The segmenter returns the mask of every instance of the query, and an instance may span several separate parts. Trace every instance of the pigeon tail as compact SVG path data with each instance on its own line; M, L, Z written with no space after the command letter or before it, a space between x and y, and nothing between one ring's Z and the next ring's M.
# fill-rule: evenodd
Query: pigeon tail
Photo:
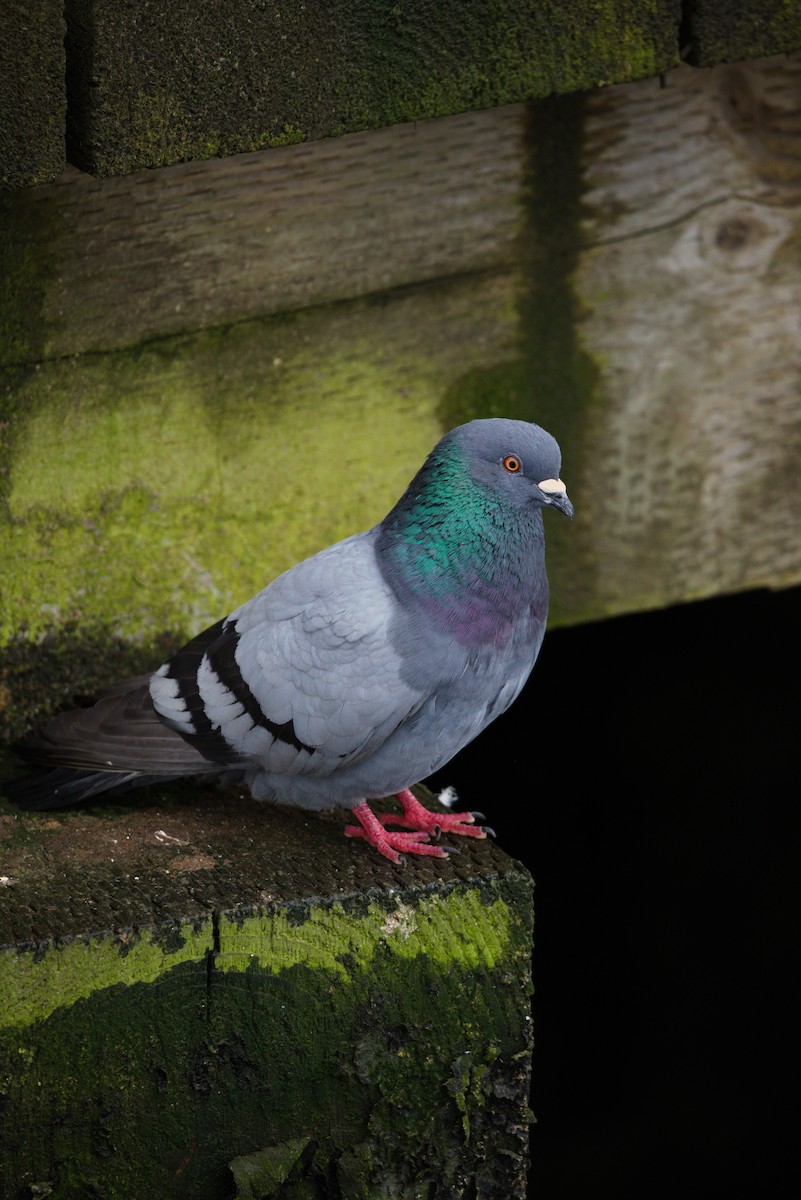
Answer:
M58 714L11 747L35 767L32 773L1 784L0 789L12 802L24 809L45 811L70 806L109 790L119 791L193 775L219 774L225 771L225 765L209 760L155 713L146 682L139 677L104 690L92 705Z
M112 789L122 793L133 788L167 780L170 776L156 775L144 775L134 772L101 771L91 772L67 768L53 768L40 770L3 782L0 789L11 802L21 809L29 811L46 811L73 806L89 798Z

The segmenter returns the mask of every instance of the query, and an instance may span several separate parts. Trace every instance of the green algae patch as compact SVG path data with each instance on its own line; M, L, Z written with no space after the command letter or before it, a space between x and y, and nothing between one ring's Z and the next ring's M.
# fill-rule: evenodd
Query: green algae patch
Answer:
M21 643L42 648L42 681L50 678L52 651L71 662L69 686L78 692L119 677L89 678L99 647L128 644L131 653L100 656L130 659L132 672L153 669L184 640L257 593L279 573L327 544L369 527L386 515L443 431L439 399L463 376L478 369L490 344L501 357L515 339L514 281L508 272L487 275L174 337L131 350L39 363L35 369L0 371L0 478L6 503L0 509L4 583L0 596L0 713L41 716L63 697L54 695L35 713L27 698L37 681L36 653L25 656Z
M163 935L156 936L151 930L72 939L61 944L31 948L6 948L0 952L0 1028L26 1026L45 1019L58 1008L72 1005L100 990L120 985L151 984L180 963L203 961L212 947L211 918L204 926L183 925L166 945Z
M301 925L280 910L241 919L220 918L220 950L214 962L223 971L241 971L252 964L274 974L301 963L328 972L347 983L357 969L367 969L378 954L410 959L424 953L435 962L471 968L493 968L509 948L511 916L507 904L500 898L486 905L478 892L452 892L444 896L437 893L420 899L413 907L402 903L389 913L384 906L371 904L363 916L346 911L339 901L327 908L315 908Z

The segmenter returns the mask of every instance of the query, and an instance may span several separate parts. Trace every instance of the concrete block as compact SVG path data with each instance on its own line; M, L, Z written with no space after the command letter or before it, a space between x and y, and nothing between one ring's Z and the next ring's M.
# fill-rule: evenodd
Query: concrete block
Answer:
M500 6L485 0L393 5L384 0L316 0L276 8L259 0L175 0L167 5L158 0L67 0L69 119L69 160L94 174L109 175L186 160L230 154L473 109L653 75L677 64L679 5L673 0L657 0L645 7L637 0L549 0L533 5L522 0Z
M340 819L272 809L234 794L189 787L164 797L155 789L124 810L2 817L2 913L0 920L0 1189L9 1200L45 1195L78 1200L90 1194L123 1200L154 1196L193 1200L264 1197L333 1194L356 1198L474 1195L479 1200L524 1200L527 1157L530 1062L531 881L525 870L488 843L465 846L458 859L394 867L341 834Z
M683 32L687 43L686 60L696 66L712 66L795 51L801 48L801 0L693 0L684 6Z
M66 106L63 4L58 0L4 0L0 10L0 188L11 188L40 183L55 178L63 168L65 160L65 122Z

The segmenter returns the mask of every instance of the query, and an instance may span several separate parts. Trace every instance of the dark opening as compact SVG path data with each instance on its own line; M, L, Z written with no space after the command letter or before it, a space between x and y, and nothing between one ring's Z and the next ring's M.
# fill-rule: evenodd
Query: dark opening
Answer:
M530 1195L538 1200L570 1200L607 1194L620 1198L796 1196L801 1116L792 1042L800 1021L798 999L801 830L798 813L801 707L798 637L801 626L801 588L777 593L759 592L549 633L538 665L519 703L434 780L454 784L469 807L483 808L506 850L525 861L536 880L534 1113Z

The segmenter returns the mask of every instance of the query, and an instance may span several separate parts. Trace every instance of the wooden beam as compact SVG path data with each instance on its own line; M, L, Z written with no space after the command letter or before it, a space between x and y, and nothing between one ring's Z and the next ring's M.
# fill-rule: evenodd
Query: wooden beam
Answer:
M280 149L148 171L100 182L70 167L55 184L0 200L6 267L0 279L0 300L8 333L0 341L0 365L123 348L155 338L385 291L413 284L511 265L516 260L522 162L522 105Z
M575 539L556 528L555 569L575 618L656 606L760 586L783 586L801 581L801 410L797 397L801 369L801 284L795 247L801 238L801 55L695 73L688 68L671 74L664 90L651 83L614 89L589 97L581 125L581 236L569 283L575 298L573 337L591 367L592 379L573 418L564 471L576 503Z

